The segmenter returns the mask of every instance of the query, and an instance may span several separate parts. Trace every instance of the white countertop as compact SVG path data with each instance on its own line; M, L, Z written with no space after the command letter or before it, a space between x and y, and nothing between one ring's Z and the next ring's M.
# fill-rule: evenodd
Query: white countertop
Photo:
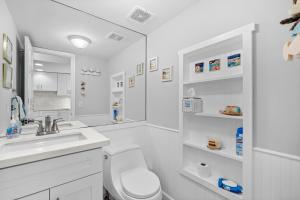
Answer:
M9 139L4 138L0 139L0 169L27 163L56 157L87 150L99 148L110 144L110 140L95 130L91 128L81 128L75 129L64 130L57 134L54 134L42 136L37 136L34 134L22 135L17 138ZM28 149L16 150L10 151L9 148L5 150L4 146L8 144L14 143L20 143L30 141L36 141L43 139L53 139L54 137L55 141L44 146L33 147ZM55 144L55 142L60 136L62 140L68 136L77 135L75 134L84 136L84 139L76 141L67 141L63 143ZM82 125L82 123L77 123L77 125ZM39 142L35 143L39 145Z

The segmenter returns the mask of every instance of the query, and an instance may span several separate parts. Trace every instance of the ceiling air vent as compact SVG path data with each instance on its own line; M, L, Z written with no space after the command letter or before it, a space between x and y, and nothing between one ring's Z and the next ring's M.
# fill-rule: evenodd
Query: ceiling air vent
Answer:
M106 37L106 38L117 41L122 41L120 40L124 39L124 36L121 35L115 32L113 32L109 33Z
M139 6L135 6L133 10L129 13L128 18L132 20L136 21L140 23L144 23L146 21L151 18L152 14L153 13L151 13L145 9Z

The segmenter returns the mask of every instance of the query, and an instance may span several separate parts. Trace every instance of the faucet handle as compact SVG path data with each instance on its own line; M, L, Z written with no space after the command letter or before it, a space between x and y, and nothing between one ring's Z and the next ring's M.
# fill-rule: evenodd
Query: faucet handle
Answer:
M60 132L58 128L57 122L60 122L65 120L62 118L56 118L58 119L53 119L53 121L51 129L52 132L58 132L59 133Z
M56 118L58 119L53 119L53 124L59 122L66 121L62 118Z
M43 121L41 120L34 120L34 123L38 124L37 135L42 135L44 131L43 125Z

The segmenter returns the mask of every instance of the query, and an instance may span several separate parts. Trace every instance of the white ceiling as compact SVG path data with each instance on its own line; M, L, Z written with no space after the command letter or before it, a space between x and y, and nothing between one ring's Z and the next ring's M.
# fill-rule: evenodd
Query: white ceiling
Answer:
M16 24L19 33L21 38L24 38L25 34L29 36L34 46L44 48L60 51L71 52L71 53L95 56L107 59L136 41L144 37L144 36L120 27L88 15L67 7L60 5L49 0L6 0L7 4ZM92 43L87 49L78 49L71 45L67 38L68 35L82 35L91 39ZM112 31L117 32L125 36L125 39L119 42L113 41L105 38L107 34Z
M132 29L143 33L147 34L151 32L160 26L164 23L177 15L185 9L200 0L56 0L56 1L76 8L87 12L102 18L109 20L113 22ZM140 6L144 8L152 13L154 13L154 17L147 22L141 24L137 22L132 21L127 18L128 15L132 10L136 6Z

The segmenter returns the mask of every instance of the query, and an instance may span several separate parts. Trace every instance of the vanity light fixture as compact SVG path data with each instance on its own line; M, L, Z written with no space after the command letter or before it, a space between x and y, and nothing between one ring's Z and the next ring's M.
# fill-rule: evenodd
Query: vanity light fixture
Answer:
M68 36L69 41L75 46L75 47L80 48L82 49L87 47L90 43L91 44L92 41L88 38L83 36L77 35L72 35Z
M40 67L44 66L43 65L42 63L36 63L33 65Z

